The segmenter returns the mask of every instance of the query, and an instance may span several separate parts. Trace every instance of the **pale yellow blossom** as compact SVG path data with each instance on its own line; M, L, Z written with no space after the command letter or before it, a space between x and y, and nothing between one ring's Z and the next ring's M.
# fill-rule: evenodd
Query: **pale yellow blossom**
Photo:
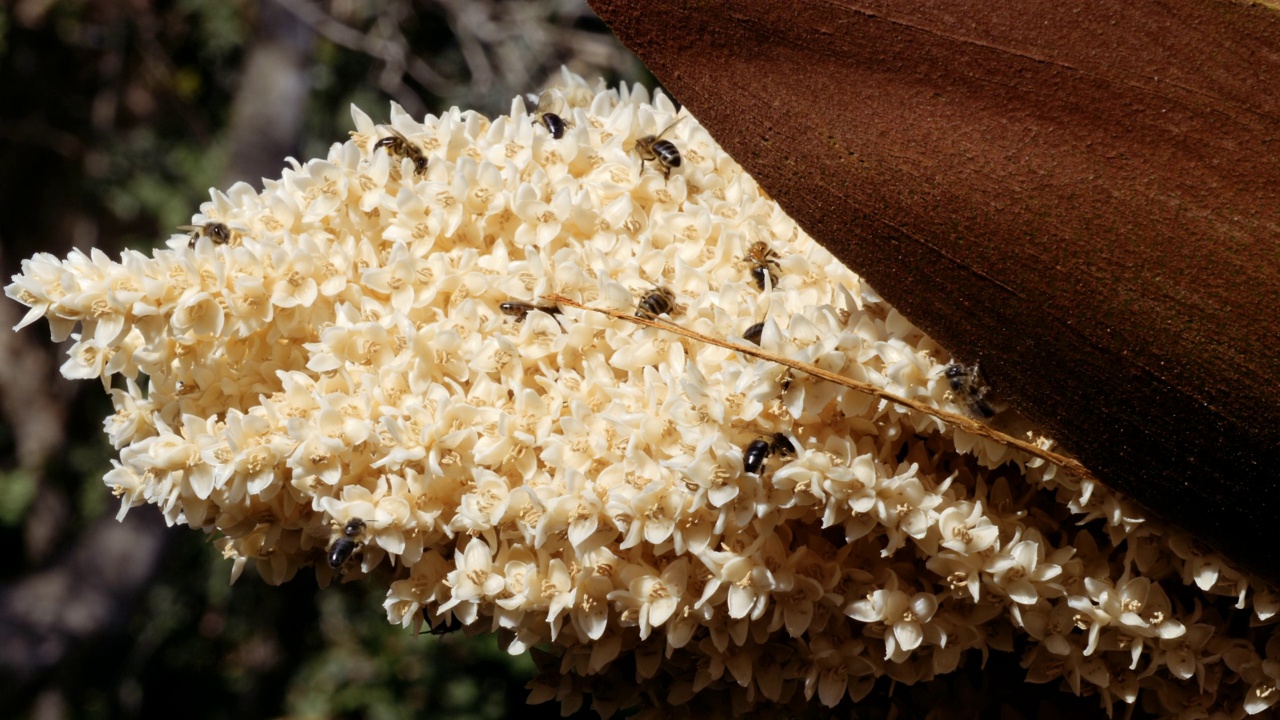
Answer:
M518 98L502 118L457 110L416 120L393 105L386 128L353 108L354 135L319 159L289 162L280 179L213 192L192 222L225 222L236 235L227 245L176 233L150 255L127 250L117 262L98 250L27 259L5 293L29 308L19 328L45 316L55 341L70 339L64 376L103 381L115 409L103 426L119 455L103 479L127 510L150 503L169 521L216 532L235 578L252 561L262 579L281 583L311 565L322 580L385 582L387 620L410 628L453 622L502 631L512 652L551 647L533 697L556 698L571 712L591 692L599 709L680 702L783 716L813 701L845 712L884 679L910 684L950 673L973 658L1020 648L1028 679L1096 695L1104 706L1141 703L1173 718L1261 712L1276 701L1280 662L1275 592L1115 492L933 417L737 353L550 302L549 293L632 314L643 295L666 287L676 302L661 318L710 335L741 339L759 322L760 347L949 411L945 352L802 231L684 110L642 88L592 86L566 72L558 89L570 129L552 139ZM679 119L666 136L684 157L669 177L634 153L636 140ZM757 241L779 256L762 291L745 256ZM392 128L418 147L428 167L376 143ZM327 550L349 526L359 553L331 568ZM753 441L771 445L757 473L743 467Z

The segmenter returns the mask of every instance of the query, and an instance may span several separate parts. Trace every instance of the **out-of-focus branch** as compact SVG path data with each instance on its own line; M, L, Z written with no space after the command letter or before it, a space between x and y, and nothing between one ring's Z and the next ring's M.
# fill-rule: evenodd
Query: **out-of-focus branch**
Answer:
M492 88L494 80L494 72L481 39L481 34L492 36L489 17L485 12L485 5L464 0L440 0L440 5L445 12L449 24L459 45L460 50L470 72L473 87L480 93L484 93Z
M471 107L487 112L502 112L511 95L534 90L563 63L588 76L605 68L624 76L634 75L641 66L606 34L578 29L575 23L593 16L584 3L553 6L547 3L506 3L487 0L425 0L417 5L432 7L443 15L466 69L459 78L442 76L421 54L414 53L414 42L404 31L417 13L412 0L397 0L380 4L369 28L363 31L349 24L353 19L336 17L314 0L274 0L317 33L334 44L363 54L381 63L374 78L378 87L412 114L424 114L429 108L414 86L448 103L467 96Z
M419 115L426 111L426 104L403 80L406 73L426 89L436 95L445 95L452 87L450 82L430 68L426 61L409 53L409 43L399 28L399 21L384 22L382 18L402 17L403 13L392 15L399 3L390 4L371 31L366 33L346 25L309 0L274 0L278 4L320 36L338 45L374 58L384 64L378 76L378 86L412 114Z
M424 114L428 108L419 96L405 83L404 78L411 57L419 61L418 74L424 69L429 69L425 62L411 55L408 41L400 29L401 23L412 17L412 10L403 1L386 3L368 35L370 47L378 49L384 66L378 78L379 85L412 114L417 115Z
M274 5L263 5L255 40L247 52L241 82L232 105L230 126L231 154L224 175L226 182L245 181L257 185L261 178L278 176L283 158L295 152L300 142L310 88L307 75L313 36L310 27L294 14Z

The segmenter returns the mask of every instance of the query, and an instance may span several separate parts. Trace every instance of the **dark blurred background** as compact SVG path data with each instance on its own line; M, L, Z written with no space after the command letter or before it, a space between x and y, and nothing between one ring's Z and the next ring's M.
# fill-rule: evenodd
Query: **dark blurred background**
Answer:
M580 0L391 0L202 0L91 2L84 0L20 0L0 3L0 260L6 285L22 259L42 250L62 257L72 248L151 249L190 219L211 188L278 177L286 156L319 157L351 130L349 104L356 103L376 120L386 118L391 99L418 116L457 105L493 115L507 112L512 96L539 90L562 67L611 82L653 80ZM111 407L99 384L66 382L57 372L65 350L49 343L47 322L11 334L23 308L0 299L0 543L0 717L61 718L440 718L560 717L557 705L524 706L533 665L526 657L509 657L491 637L413 635L385 621L382 590L359 581L321 590L307 571L280 588L267 587L250 569L229 587L230 565L197 530L165 527L155 509L137 508L118 524L118 503L101 481L113 454L100 428Z

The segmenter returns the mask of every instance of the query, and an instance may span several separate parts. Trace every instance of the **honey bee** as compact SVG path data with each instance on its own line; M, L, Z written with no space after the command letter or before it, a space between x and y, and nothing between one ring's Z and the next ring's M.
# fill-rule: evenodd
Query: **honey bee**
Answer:
M366 529L366 522L358 518L353 518L342 527L338 536L332 543L328 552L328 562L331 568L337 569L343 566L363 543L361 539Z
M418 145L390 126L382 126L387 129L390 135L379 140L374 144L374 148L385 148L391 157L401 157L410 159L414 165L416 175L421 175L426 172L428 165L428 160L425 154Z
M953 397L955 401L966 406L972 416L987 420L999 412L993 404L996 398L983 377L978 362L968 366L954 361L946 366L944 373L948 379Z
M761 339L764 326L763 321L752 325L743 333L743 337L750 342L759 346L761 343Z
M646 319L653 320L665 313L672 313L675 307L675 294L667 288L658 286L638 300L636 316Z
M229 243L235 235L234 231L223 222L209 222L202 225L186 225L178 226L178 230L190 232L190 239L189 248L194 248L200 236L207 237L216 245L221 245Z
M766 277L772 285L776 285L777 279L770 266L781 268L777 260L780 256L764 241L757 241L749 247L744 260L752 264L750 272L761 292L766 288Z
M451 617L449 620L433 626L428 632L432 635L445 635L462 629L463 623L455 617ZM430 622L429 616L427 621Z
M782 456L787 457L795 455L795 448L791 441L782 432L775 432L773 436L772 445L773 452Z
M523 302L515 301L504 301L499 306L500 310L506 315L514 317L517 322L522 322L530 311L540 311L554 316L560 314L561 310L556 306L552 305L546 306L541 306Z
M744 452L744 471L753 474L759 474L769 456L775 454L786 456L793 456L795 452L794 444L781 432L776 432L769 438L760 438L749 443Z
M562 109L564 104L563 100L557 92L548 89L540 95L534 112L535 116L534 123L543 125L554 140L562 139L567 125L566 121L557 113Z
M664 179L668 179L672 169L680 166L682 162L681 153L672 141L660 139L677 124L689 116L685 115L677 119L656 135L648 135L635 140L635 150L641 161L641 172L643 172L645 161L653 162L662 168L664 175Z

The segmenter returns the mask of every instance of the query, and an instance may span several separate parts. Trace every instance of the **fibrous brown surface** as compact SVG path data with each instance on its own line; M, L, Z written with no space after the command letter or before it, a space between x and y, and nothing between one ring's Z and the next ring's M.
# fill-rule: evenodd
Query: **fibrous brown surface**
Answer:
M1270 553L1270 526L1280 507L1280 487L1273 479L1280 460L1280 346L1275 315L1280 298L1280 14L1267 6L1206 0L1090 5L966 1L922 6L875 1L686 3L681 0L593 0L594 10L809 233L869 281L906 316L967 361L980 360L992 384L1106 481L1275 581L1280 575Z

